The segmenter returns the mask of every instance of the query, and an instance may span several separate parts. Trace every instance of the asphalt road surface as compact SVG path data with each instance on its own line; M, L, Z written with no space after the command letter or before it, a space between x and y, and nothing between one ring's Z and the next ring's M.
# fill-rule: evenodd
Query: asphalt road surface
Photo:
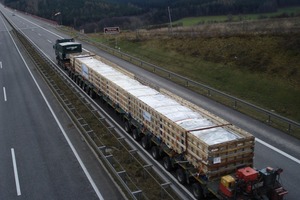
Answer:
M0 15L0 119L0 199L6 200L17 199L61 199L65 200L70 199L124 199L105 171L97 161L87 146L82 140L77 130L72 124L70 120L65 114L47 87L36 73L30 62L26 57L22 58L13 41L9 32L10 28L3 20L2 15Z
M83 47L114 62L128 70L144 77L148 80L154 82L160 86L181 96L219 116L236 125L250 132L257 138L256 142L255 157L255 168L263 168L269 166L276 168L283 168L284 171L281 177L281 180L284 186L289 192L285 199L296 200L300 198L300 191L297 186L300 182L300 141L281 132L253 119L246 116L232 109L226 107L188 90L169 81L152 74L152 73L145 71L129 63L106 53L90 45L83 43ZM70 37L58 31L54 25L49 23L21 13L17 13L14 17L11 12L6 10L5 13L19 28L53 60L55 60L55 56L52 47L56 39L61 38L68 38Z

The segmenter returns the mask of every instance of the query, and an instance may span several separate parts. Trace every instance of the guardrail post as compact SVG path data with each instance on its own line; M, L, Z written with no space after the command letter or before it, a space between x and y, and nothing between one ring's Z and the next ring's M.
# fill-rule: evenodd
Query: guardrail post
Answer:
M141 199L142 197L142 192L143 191L140 190L132 192L132 195L137 199Z
M172 183L169 182L161 184L161 199L165 199L163 198L164 196L164 191L168 186L169 188L171 184Z
M152 168L153 166L154 165L151 164L143 166L143 177L144 179L148 177L146 177L147 173L147 169L149 168Z
M127 184L126 175L126 171L122 170L124 171L117 172L117 173L122 180Z

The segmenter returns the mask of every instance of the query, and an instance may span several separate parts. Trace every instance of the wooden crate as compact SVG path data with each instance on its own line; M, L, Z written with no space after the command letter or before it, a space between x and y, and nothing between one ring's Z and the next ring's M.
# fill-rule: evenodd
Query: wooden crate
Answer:
M242 165L253 165L254 137L250 134L232 125L226 121L199 107L165 90L160 89L160 92L165 95L194 111L201 114L204 117L208 119L216 125L233 132L241 138L213 145L209 145L193 134L180 126L163 115L140 99L134 96L129 92L87 66L89 70L89 81L98 89L112 100L115 105L119 105L122 109L131 114L131 116L157 137L161 139L169 148L178 153L184 153L186 160L196 168L197 168L199 173L207 175L210 180L232 172L238 167ZM122 73L133 79L135 78L131 73L127 72L114 64L100 57L96 56L93 58L99 60L102 62L107 64ZM78 60L75 59L75 68L78 73L82 74L81 69L82 63Z
M187 146L186 157L189 162L194 166L199 169L199 173L202 173L207 175L209 179L219 178L220 176L231 173L235 171L237 167L245 165L248 166L253 166L253 161L255 140L254 136L247 132L229 123L225 120L215 115L168 91L164 89L162 89L159 91L179 101L182 104L200 113L204 116L212 121L216 124L229 131L233 132L241 137L241 138L235 140L213 145L209 145L191 133L187 132Z

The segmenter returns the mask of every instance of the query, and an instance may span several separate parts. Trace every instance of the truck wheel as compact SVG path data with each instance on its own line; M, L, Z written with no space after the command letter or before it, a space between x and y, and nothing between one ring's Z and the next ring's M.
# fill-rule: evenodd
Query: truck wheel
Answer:
M195 183L192 185L192 189L194 197L198 200L200 200L204 199L203 189L202 188L200 184L199 183Z
M87 85L86 84L85 91L89 96L91 88Z
M142 139L142 147L147 150L150 148L150 143L147 137L148 136L144 136Z
M89 96L93 99L95 99L95 94L93 90L93 89L90 88L89 92Z
M163 164L164 168L168 171L172 171L173 167L172 166L171 159L167 156L166 155L163 159Z
M134 140L139 141L140 139L140 137L138 133L138 130L135 128L134 130L133 128L132 135L134 139Z
M178 182L182 184L186 184L187 180L186 179L186 175L183 169L182 168L178 168L176 171L176 175Z
M157 146L153 146L151 150L152 157L157 160L161 157L159 152L159 148Z
M128 121L125 121L125 123L124 128L127 133L131 133L131 129Z

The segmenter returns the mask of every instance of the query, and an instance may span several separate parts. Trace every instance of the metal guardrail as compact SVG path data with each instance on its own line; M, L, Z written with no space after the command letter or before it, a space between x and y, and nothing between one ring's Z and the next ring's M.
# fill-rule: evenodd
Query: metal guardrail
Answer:
M248 102L225 93L206 85L192 80L188 78L175 73L150 63L144 61L140 59L110 47L101 43L92 41L91 39L84 35L80 33L79 37L90 43L95 44L100 48L105 51L114 55L124 60L128 61L154 73L173 81L185 87L193 88L199 93L205 95L214 100L231 107L250 116L263 122L268 124L273 127L281 130L287 133L297 135L295 134L300 134L300 123L287 118L280 115L257 106Z

